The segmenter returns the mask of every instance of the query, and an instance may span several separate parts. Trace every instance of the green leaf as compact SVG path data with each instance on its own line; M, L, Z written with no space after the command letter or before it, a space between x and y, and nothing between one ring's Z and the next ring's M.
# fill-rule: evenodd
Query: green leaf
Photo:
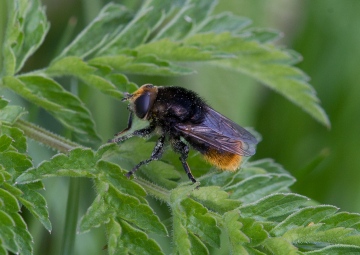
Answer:
M261 168L267 170L265 171L271 173L284 174L289 174L281 165L277 163L272 159L261 159L255 161L249 162L248 161L245 168Z
M33 241L31 236L27 229L27 227L24 221L17 212L7 213L6 218L4 218L5 214L0 212L0 218L4 219L4 223L0 224L0 240L2 240L4 248L5 248L14 253L19 253L27 255L33 254L33 250L32 245ZM7 220L11 219L11 225L7 224Z
M3 166L9 171L15 170L16 172L17 173L11 173L15 176L12 177L16 177L19 174L23 173L23 172L31 167L32 167L32 163L28 156L14 151L9 150L0 154L0 161Z
M7 6L7 22L5 30L5 34L3 42L1 42L1 51L2 59L3 63L1 63L1 76L9 75L13 75L16 70L16 51L15 47L22 44L23 37L23 33L21 27L21 22L20 20L24 14L24 10L26 9L29 2L25 1L12 1L7 0L5 6Z
M241 230L251 241L249 245L250 245L254 247L260 244L269 237L269 233L265 230L263 225L255 220L250 218L241 218L239 221L241 222L243 226L242 226Z
M321 123L330 126L329 120L325 112L319 105L319 100L316 96L315 92L311 86L307 83L308 77L300 71L301 70L288 65L295 61L292 59L293 55L288 52L279 50L272 47L268 47L261 45L254 41L247 42L239 40L235 40L234 45L237 44L239 47L239 52L236 58L219 61L217 64L224 67L247 74L284 96L295 104L299 106L317 120ZM240 48L246 49L246 52L241 52ZM230 38L225 39L230 41Z
M7 227L11 227L15 226L15 223L10 215L6 212L2 210L0 210L0 217L2 226ZM3 201L2 197L0 197L1 207L4 207L5 203L5 201Z
M0 152L4 152L4 151L8 150L8 149L10 146L12 142L12 140L9 136L5 135L2 135L0 138Z
M18 212L20 209L20 202L18 201L19 197L23 195L22 191L14 186L13 185L14 179L20 174L32 166L31 158L27 155L19 152L20 151L26 151L26 141L22 133L16 128L9 127L3 123L0 128L0 145L0 202L0 209L4 204L6 207L6 212Z
M96 153L88 148L75 148L66 155L60 154L34 168L27 152L26 139L21 130L11 127L25 113L22 108L9 106L7 101L0 98L0 237L0 254L8 252L26 254L32 254L32 239L22 218L18 212L22 203L50 231L51 227L45 199L36 191L42 187L41 179L54 176L87 177L93 179L97 196L80 222L79 231L84 232L100 225L106 225L109 239L108 249L110 254L163 254L158 243L148 237L148 232L167 236L167 229L152 209L153 201L149 204L146 196L150 195L168 204L172 213L174 254L210 254L219 250L236 254L306 254L313 250L320 254L357 253L360 241L359 235L360 215L336 212L337 208L330 206L308 207L312 203L308 198L295 194L277 194L277 192L289 192L288 187L296 180L279 165L268 159L244 163L242 171L217 173L211 172L201 178L201 187L178 185L184 174L176 169L181 166L175 156L165 156L164 161L145 166L136 174L139 178L133 181L126 178L123 173L151 154L154 143L134 139L120 146L104 144ZM272 42L280 34L269 29L246 28L251 21L229 13L212 14L215 1L201 0L180 0L176 1L148 0L134 13L117 4L108 4L94 21L45 69L14 77L26 60L42 42L48 26L40 1L7 0L8 18L4 41L1 46L2 63L1 84L49 112L74 134L74 138L86 144L99 141L91 115L80 99L63 89L53 78L64 76L71 76L114 98L121 99L124 92L133 92L137 87L123 74L160 75L170 76L190 74L194 72L188 62L203 61L249 75L288 98L324 124L329 125L328 117L319 106L319 102L304 73L292 66L302 58L297 53L275 47ZM211 168L207 165L200 165L198 158L190 155L189 161L193 160L198 167L200 175ZM14 179L23 185L13 186ZM119 164L109 163L110 158Z
M20 215L16 213L12 213L11 216L13 219L15 223L15 228L14 226L13 230L15 234L15 241L19 247L21 252L21 254L26 254L24 255L30 254L28 255L33 254L33 246L32 248L33 240L31 234L30 234L24 221Z
M173 229L174 233L173 235L174 243L173 248L174 246L174 254L187 255L191 255L192 253L192 243L189 237L189 233L187 231L185 226L183 225L182 220L181 213L175 212L174 211L173 220ZM201 248L201 245L197 245L200 246ZM202 250L204 249L199 248Z
M121 235L122 230L120 224L116 221L113 219L111 219L107 225L107 231L108 243L108 247L109 253L110 255L119 253L124 251L126 255L126 252L123 250L125 249L119 250L118 249L118 240Z
M93 73L97 70L97 68L89 65L83 61L80 57L73 56L69 56L57 60L52 62L50 66L46 69L46 74L48 74L54 76L75 75L80 76L87 75Z
M12 177L12 175L7 172L1 164L0 167L0 185L3 185L4 182L9 181Z
M154 213L154 212L149 205L143 203L143 201L140 202L137 198L121 192L117 190L111 185L110 185L103 195L105 203L109 205L115 214L125 220L136 225L138 227L144 230L162 235L167 235L167 231L164 225L160 221L158 217Z
M135 228L125 221L121 220L117 221L111 220L107 226L107 230L109 238L109 254L147 254L151 255L156 254L164 254L161 250L160 246L152 239L151 239L143 232Z
M330 125L329 121L324 111L319 105L319 101L315 94L315 92L308 83L308 77L298 69L291 66L299 60L298 54L288 51L277 49L273 45L264 43L275 36L267 34L264 40L264 33L260 35L246 36L235 36L229 32L225 32L217 34L213 32L204 33L194 34L180 42L173 42L168 39L163 41L152 41L151 43L140 46L138 52L143 54L151 52L162 59L168 61L176 61L213 60L220 56L227 59L219 59L213 62L214 64L240 72L251 76L272 89L278 92L302 108L317 120L328 126ZM168 47L164 48L165 43ZM190 54L191 50L193 54Z
M61 76L68 75L76 77L83 81L87 84L97 89L103 93L114 97L121 100L123 96L123 92L128 91L132 92L136 86L135 84L128 81L125 75L118 74L112 73L109 71L105 72L101 72L99 67L90 66L81 59L77 57L70 56L68 57L62 58L57 61L53 62L46 70L46 74L53 76Z
M130 55L123 55L107 56L103 56L94 58L89 61L89 64L96 66L107 66L116 71L134 74L151 75L170 76L187 75L195 73L193 70L188 68L177 65L165 60L161 59L154 55L147 55L138 57Z
M332 244L355 245L360 246L360 234L356 231L352 229L340 228L335 228L326 230L322 230L322 224L317 224L301 227L293 228L284 233L283 238L297 245L304 244L317 244L319 243Z
M326 217L332 215L339 209L334 206L324 205L319 206L311 207L306 207L299 210L295 212L289 216L283 221L279 223L276 227L272 229L271 233L274 235L279 236L283 235L286 232L298 226L305 226L315 224L319 222Z
M316 119L322 123L329 126L329 121L325 113L319 105L314 91L307 82L308 78L299 70L290 65L299 62L300 56L294 52L278 49L267 43L278 37L278 32L262 29L254 29L241 32L249 22L241 18L228 14L220 14L216 16L211 16L213 1L198 1L188 1L173 17L152 39L149 43L140 45L136 49L140 56L146 56L146 54L153 54L164 60L171 61L212 60L219 56L227 57L227 59L216 61L216 64L251 76L283 95L301 107Z
M176 181L180 180L181 178L181 174L176 169L174 165L170 163L165 163L161 161L156 161L158 162L153 162L149 165L145 167L143 172L149 180L156 183L161 186L165 187L169 189L176 188L178 183Z
M104 7L98 15L63 51L57 58L57 60L67 56L76 56L82 58L88 57L91 54L101 49L106 45L116 36L121 32L128 23L132 17L132 15L129 10L127 10L125 6L119 5L113 3L109 3Z
M323 109L319 105L319 101L313 89L308 83L308 77L300 70L289 65L295 62L293 53L277 49L270 45L265 45L255 41L249 41L240 37L234 37L229 33L223 33L221 34L205 34L195 35L187 40L187 43L196 44L200 44L204 47L213 47L226 53L236 53L236 57L217 61L216 64L237 71L241 72L250 76L279 93L300 107L321 123L330 126L329 120Z
M19 71L32 53L40 46L43 41L49 27L45 14L45 10L41 5L39 0L28 1L18 0L14 0L12 1L6 1L7 9L7 23L3 45L1 45L2 55L4 61L2 65L3 68L2 75L11 75Z
M211 253L209 251L205 244L201 241L199 237L194 234L190 232L189 231L188 236L189 240L191 244L191 248L192 254L203 254L207 255ZM180 248L181 250L181 247Z
M98 136L95 130L93 121L89 111L85 107L81 101L75 96L65 90L57 83L54 80L41 76L26 75L28 76L22 76L18 78L10 77L4 77L4 85L31 102L42 107L50 113L64 125L75 133L80 140L88 144L91 143L98 142L100 138Z
M119 145L115 145L109 149L106 153L103 158L110 161L115 161L123 169L130 170L137 164L141 161L149 157L155 145L154 142L145 141L144 139L134 137L134 138L128 140L124 143ZM139 169L135 176L140 174L144 174L147 178L156 183L169 189L174 188L178 185L174 180L178 180L181 176L172 164L167 164L163 162L152 162L149 164L144 166ZM176 157L176 162L179 162L178 157ZM136 154L132 153L136 150Z
M152 31L156 30L165 18L169 11L173 6L173 2L167 1L155 0L151 0L145 2L134 16L132 20L120 31L116 35L110 42L99 51L98 55L113 55L118 53L122 51L127 48L133 48L145 42L150 36Z
M11 212L18 212L20 208L19 204L20 202L27 207L28 210L44 225L46 229L51 230L51 224L49 220L49 215L47 209L45 198L33 189L42 188L42 185L21 185L19 188L11 185L12 180L16 175L13 176L5 171L2 175L7 182L1 183L0 190L0 200L2 200L6 206L6 211ZM10 146L15 142L10 138L6 135L0 136L0 142L7 143L7 148L2 147L4 148L0 153L0 160L1 164L11 171L13 169L17 171L22 172L26 169L32 165L28 157L15 151L11 150ZM1 141L3 137L7 137L6 141Z
M305 205L309 200L309 199L303 196L296 194L274 194L263 198L253 203L245 205L239 208L243 217L248 217L256 219L258 221L266 221L269 219L275 219L279 217L285 217L292 213L297 211L301 207Z
M229 194L221 189L220 187L214 186L210 186L208 187L201 187L195 190L191 193L192 198L206 206L208 208L212 210L220 213L224 213L228 211L234 210L236 208L240 206L240 202L236 200L229 199Z
M271 253L269 254L284 255L298 255L298 249L288 241L286 239L277 237L278 238L268 238L262 245Z
M212 63L249 75L278 92L302 108L320 122L326 125L330 125L328 118L320 106L314 91L308 83L308 77L299 70L291 66L299 61L301 57L297 53L275 47L269 42L277 38L279 33L266 29L243 29L249 24L249 20L227 13L223 13L216 15L211 15L215 1L196 0L182 1L172 4L153 0L143 5L133 17L122 7L114 5L106 6L95 21L89 25L79 37L72 43L70 48L64 51L67 55L71 46L80 49L80 45L84 45L87 39L92 38L89 48L83 47L83 55L75 51L73 54L79 57L87 56L94 51L95 58L89 60L90 65L109 67L114 70L128 73L148 75L179 75L192 74L192 70L179 65L174 62L202 61L217 60ZM105 87L106 82L92 81L100 87Z
M134 83L129 81L128 78L124 75L117 73L111 73L107 75L106 74L106 79L110 81L115 87L116 85L117 90L123 92L129 92L131 93L137 90L138 86Z
M211 13L215 5L216 1L206 0L189 0L182 4L181 8L172 20L162 29L158 33L155 38L157 39L164 38L170 38L174 40L178 40L182 39L193 32L195 29L196 25L201 24Z
M80 229L81 232L87 231L104 223L115 217L116 215L131 222L148 231L163 235L168 232L151 209L145 199L146 193L139 185L131 181L127 180L118 166L105 161L99 161L97 166L102 174L101 174L100 179L107 182L103 182L103 188L99 189L99 191L102 196L98 196L90 207L85 215L81 220ZM134 215L138 215L135 218Z
M11 144L18 152L22 153L26 153L27 151L27 143L26 138L24 135L23 131L15 127L12 127L4 124L0 126L0 133L8 135L12 140L12 144Z
M23 193L23 195L19 197L18 198L21 203L30 211L35 218L39 220L42 225L50 232L52 229L51 223L49 219L49 213L47 209L47 204L45 199L40 193L29 188L28 185L20 185L19 187Z
M82 217L79 226L79 232L82 233L89 231L93 228L98 227L108 222L112 219L114 218L115 214L108 205L104 202L102 197L99 194L95 199L94 201L87 210L86 214ZM110 244L110 239L109 241L109 246Z
M1 110L7 106L9 102L9 101L5 99L1 96L0 99L0 110Z
M0 238L0 254L3 255L7 255L7 251L5 249L2 245L2 242Z
M220 247L220 242L219 238L221 231L217 225L215 218L208 213L208 210L199 203L191 199L185 199L181 201L181 210L185 213L186 217L184 220L186 223L186 228L196 235L198 235L202 240L207 242L211 246L218 248Z
M182 42L173 41L169 38L165 38L158 41L148 42L150 43L140 45L136 48L137 56L147 56L151 54L156 54L157 57L173 61L204 61L224 58L229 57L233 57L233 54L226 54L223 52L215 50L211 48L203 47L197 44L186 44Z
M331 245L321 249L304 253L305 254L310 254L315 255L313 254L320 255L344 255L342 254L351 255L356 255L360 253L360 247L356 246L348 245Z
M216 186L225 187L230 184L232 183L236 183L237 181L234 177L237 173L232 172L228 171L223 171L219 172L203 176L201 180L201 184L205 186ZM246 169L243 169L240 171L237 172L244 172L242 171Z
M203 33L211 32L215 33L230 32L234 34L238 34L243 31L244 28L251 24L251 20L247 19L249 18L240 17L228 12L224 12L216 15L209 15L205 21L205 23L201 25L198 31L198 32Z
M8 106L0 110L0 122L6 122L12 124L16 122L21 116L27 113L24 108L17 106Z
M21 26L22 24L23 41L21 45L16 45L17 53L17 65L16 72L20 70L23 66L25 62L40 46L44 40L50 25L46 17L45 7L42 5L40 0L32 0L29 5L25 13L24 12L25 16L20 18Z
M231 192L230 198L234 199L238 199L246 204L253 202L267 195L279 192L285 191L287 187L293 184L295 180L292 176L285 174L265 174L263 175L254 175L239 182L234 185L229 186L225 188L226 191Z
M250 28L244 32L248 40L252 41L256 41L263 44L275 41L276 40L281 37L279 32L275 30L270 29L258 28ZM294 54L294 64L300 61L301 59L301 55L300 55L295 52L293 52ZM295 55L299 57L297 58L295 58Z
M330 228L337 227L353 228L358 230L359 232L360 228L360 214L354 213L343 212L339 212L339 213L334 214L321 221L321 222L325 224L324 227Z
M125 172L119 166L106 161L100 160L96 166L101 174L99 179L105 182L113 185L115 189L119 190L121 192L137 197L141 202L145 202L146 200L142 198L147 195L146 191L138 184L134 182L128 180L125 176Z
M241 227L242 229L242 224L238 221L240 217L240 215L239 211L235 210L234 211L230 211L224 214L224 226L227 232L227 235L229 239L230 247L231 254L246 254L246 250L243 245L245 243L249 243L250 239L242 232Z
M55 155L50 161L46 161L42 163L36 168L32 168L27 171L17 178L16 182L21 184L38 181L47 178L57 176L85 177L95 177L97 171L95 166L96 162L94 155L94 152L90 149L76 148L71 150L68 155L60 154Z
M0 239L2 243L2 246L8 250L14 253L18 253L20 249L19 245L15 242L15 234L12 227L9 227L5 225L1 224L0 227ZM10 217L12 216L8 215L9 218L12 218Z
M214 247L219 247L220 243L219 236L221 232L214 217L199 203L189 198L188 195L193 191L196 186L196 185L180 187L173 190L170 197L170 203L172 207L174 236L174 253L183 254L193 254L193 244L198 250L199 254L208 254L207 249L203 241ZM200 238L190 237L191 234Z
M17 120L24 114L26 113L25 109L23 107L12 105L8 105L9 101L0 96L0 122L8 122L6 123L12 124Z

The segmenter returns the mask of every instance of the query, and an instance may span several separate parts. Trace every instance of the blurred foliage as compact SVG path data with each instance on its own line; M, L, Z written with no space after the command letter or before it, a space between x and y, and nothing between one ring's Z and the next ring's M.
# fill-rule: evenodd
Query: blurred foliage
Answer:
M323 203L336 205L345 210L360 212L360 199L357 199L360 163L359 150L360 133L358 133L360 105L357 100L360 93L358 84L359 76L358 67L360 35L357 31L360 24L359 8L360 4L357 0L340 1L328 0L267 1L263 0L221 0L216 8L215 12L230 10L234 13L252 19L255 26L270 26L285 33L280 43L299 52L305 60L297 65L310 76L313 85L332 124L331 129L325 128L287 100L270 90L256 85L256 81L238 73L220 68L216 66L206 67L195 65L198 74L179 79L165 77L146 77L131 75L131 80L138 84L148 83L150 79L153 84L179 85L190 88L198 92L215 108L240 124L254 127L263 137L263 141L259 144L256 159L269 157L280 163L298 179L292 190ZM24 72L48 66L49 62L85 25L89 23L107 2L98 0L67 1L51 0L43 0L51 28L43 44L21 71ZM69 179L65 178L45 179L45 186L50 187L44 195L49 204L49 212L53 231L51 236L24 210L23 215L35 240L35 254L56 254L60 250ZM99 135L105 141L126 125L127 112L123 104L99 93L94 89L85 89L79 85L78 92L93 114ZM77 236L76 250L84 254L98 254L99 248L106 243L102 229L93 229L91 232ZM39 124L46 128L59 132L63 132L50 115L34 108L30 113L30 118L40 120ZM30 142L29 151L35 165L54 154L49 149ZM87 194L93 184L86 180L82 180L80 193L83 192L79 215L83 215L86 209L94 198L94 194ZM136 10L141 1L116 1ZM157 213L161 215L163 207L150 199ZM15 95L11 94L12 102L20 101ZM293 235L301 236L306 231L300 230ZM272 231L284 231L286 225ZM233 215L228 215L226 219L231 223ZM123 222L122 228L132 227ZM335 210L327 207L326 210ZM315 224L313 228L320 227ZM4 22L2 17L0 23Z
M360 2L355 0L344 1L324 0L313 1L309 0L287 1L282 0L268 1L258 0L250 1L246 0L238 1L225 0L219 2L218 11L229 10L237 14L248 17L258 26L268 25L283 32L283 37L279 43L295 50L303 56L303 61L296 65L308 74L320 100L333 126L329 130L315 122L279 95L263 88L251 86L255 82L240 75L219 70L202 73L196 79L197 83L205 82L209 86L200 91L209 101L223 106L223 111L230 114L232 118L255 127L262 134L264 139L258 147L256 158L270 157L283 164L285 168L294 174L298 180L292 189L323 203L335 204L345 210L360 211L360 201L355 194L359 193L360 163L359 150L360 135L358 131L360 107L356 99L360 96L358 67L360 34L356 32L360 24L360 18L357 12ZM221 94L215 94L219 84L229 84L230 89L223 90ZM236 94L239 100L226 100ZM242 112L236 112L236 109L247 109Z
M345 1L325 0L315 1L272 1L268 4L263 1L253 1L259 4L261 8L252 9L248 1L242 1L251 11L240 9L239 14L244 15L255 13L250 17L260 24L264 24L264 17L273 22L273 26L284 32L283 44L301 53L304 59L298 66L311 77L311 81L333 126L328 130L314 122L307 116L287 102L281 97L268 91L263 95L254 126L265 138L258 148L257 157L269 156L284 165L286 169L293 173L298 180L293 190L317 200L322 203L335 204L345 210L360 211L359 187L360 170L359 143L360 139L359 122L360 104L356 101L360 94L358 83L360 77L358 60L360 53L357 49L360 42L360 35L357 31L360 24L360 18L357 11L360 6L360 2L355 0Z

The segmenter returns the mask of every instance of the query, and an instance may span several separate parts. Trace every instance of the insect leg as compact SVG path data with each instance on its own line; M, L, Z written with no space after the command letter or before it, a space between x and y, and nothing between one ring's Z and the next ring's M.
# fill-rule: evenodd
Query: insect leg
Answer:
M131 128L133 119L133 112L130 112L128 119L127 127L125 129L120 132L119 132L113 136L118 136L127 131Z
M171 141L173 147L175 151L175 152L180 153L180 158L179 158L185 171L188 176L189 179L194 183L196 183L197 182L193 175L192 174L189 166L186 161L189 152L189 148L185 143L180 140L180 138L172 138Z
M165 135L162 135L157 141L150 158L146 160L142 161L138 164L130 171L126 174L127 179L128 178L136 172L142 165L147 164L152 161L160 159L164 151L164 149Z
M149 135L155 130L155 126L153 125L151 125L147 127L142 129L136 130L132 133L119 137L111 139L107 142L112 142L116 143L118 142L122 142L134 136L144 137ZM117 135L127 131L129 128L130 130L131 125L130 117L129 116L130 126L130 127L127 128L117 134Z

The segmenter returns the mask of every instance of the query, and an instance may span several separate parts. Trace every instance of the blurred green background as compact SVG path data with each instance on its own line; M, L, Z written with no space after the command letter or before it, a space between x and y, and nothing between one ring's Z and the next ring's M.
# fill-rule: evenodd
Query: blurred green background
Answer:
M332 123L331 129L322 126L287 100L248 77L212 66L196 65L198 74L187 77L169 79L160 77L131 77L137 84L150 83L161 85L181 85L195 90L215 108L241 125L253 127L263 135L263 140L259 145L255 159L272 158L299 179L293 190L325 204L333 204L346 211L360 212L360 101L360 74L359 70L360 50L360 1L354 0L341 1L335 0L271 0L220 0L215 12L228 11L252 19L254 26L272 28L283 32L283 36L277 43L300 53L304 60L296 66L308 74L321 102ZM51 58L85 25L93 18L107 1L103 0L43 0L51 26L49 33L44 44L27 65L25 71L46 66ZM35 237L36 254L58 254L61 243L69 179L46 179L47 190L45 194L49 203L50 216L53 224L53 232L51 236L29 216L30 228ZM127 113L125 104L111 100L107 97L88 90L80 84L79 94L91 110L95 118L98 130L104 142L126 126ZM76 254L106 254L106 251L98 252L106 242L100 228L88 234L77 235ZM29 150L36 164L50 157L54 153L32 142ZM43 112L30 112L30 118L35 119L43 126L57 132L61 132L58 126ZM82 185L80 216L93 198L89 192L92 184L85 182ZM135 10L142 1L114 1L124 4ZM96 241L89 238L97 236Z

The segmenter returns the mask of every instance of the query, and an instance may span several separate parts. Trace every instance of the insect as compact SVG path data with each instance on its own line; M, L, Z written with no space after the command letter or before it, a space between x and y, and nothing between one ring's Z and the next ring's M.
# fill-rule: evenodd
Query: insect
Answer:
M152 152L151 157L138 163L133 169L125 175L129 178L143 165L155 160L160 159L164 151L164 142L169 141L174 151L180 154L180 160L185 171L189 179L195 184L196 181L186 160L189 152L189 145L203 155L207 161L221 169L226 170L235 171L239 166L243 156L250 156L255 154L255 146L258 142L254 136L246 130L219 113L209 106L194 92L181 87L171 87L155 86L151 84L145 84L132 94L126 93L122 101L129 101L128 109L130 113L128 120L127 127L122 131L116 134L114 139L109 140L109 142L122 142L134 136L145 137L149 136L155 132L160 135ZM135 131L131 133L123 135L126 131L131 130L134 115L141 119L149 122L149 126Z

